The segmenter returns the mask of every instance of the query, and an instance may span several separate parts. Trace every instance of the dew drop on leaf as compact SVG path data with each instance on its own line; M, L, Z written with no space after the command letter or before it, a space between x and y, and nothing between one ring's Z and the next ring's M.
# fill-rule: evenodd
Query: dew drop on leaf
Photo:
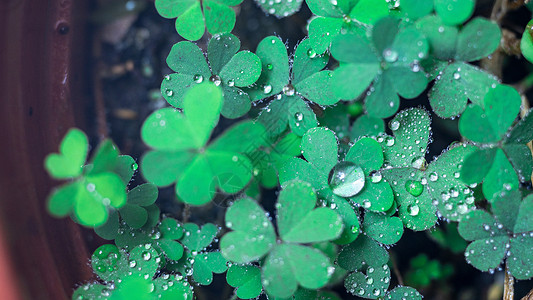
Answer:
M429 179L430 181L434 182L438 180L438 174L434 172L432 172L431 174L430 172Z
M391 129L391 130L395 131L399 129L400 126L400 122L396 120L392 121L389 125Z
M266 95L267 94L271 93L272 89L272 86L270 85L264 85L263 87L263 91Z
M228 80L227 84L228 86L233 87L235 85L235 81L232 79L230 80Z
M391 49L388 48L383 51L383 56L386 62L393 63L397 61L398 59L398 53L395 51Z
M419 213L420 209L418 205L414 204L408 206L407 211L409 214L409 215L413 216L417 216Z
M382 176L380 172L378 171L373 171L369 174L371 179L372 183L377 183L381 182L382 178Z
M134 163L131 164L131 168L134 172L135 171L138 169L138 164L134 162Z
M328 178L328 183L334 194L343 197L350 197L355 195L363 189L365 183L363 170L358 166L351 162L347 161L343 161L334 166L330 172Z
M407 180L405 186L406 190L412 195L416 197L422 194L424 188L421 182L412 180Z
M456 81L457 80L461 78L461 74L458 72L454 72L453 77Z
M416 157L412 160L411 165L412 167L417 169L421 169L425 162L424 158L422 157Z
M311 49L308 49L307 53L308 57L312 59L313 58L315 58L317 54L314 50L310 48Z
M393 137L387 137L386 140L386 145L389 146L389 147L394 145L395 143L395 141Z
M298 122L302 121L304 117L302 113L300 112L296 112L298 113L295 113L294 117Z
M198 74L194 75L193 78L194 82L199 83L203 82L203 78L204 79L202 75Z
M273 69L273 65L271 64L267 64L266 67L268 70L272 70Z
M290 84L286 85L288 86L283 87L283 89L282 90L285 95L289 96L293 96L295 94L295 90L293 86Z
M147 261L150 260L151 256L150 252L146 251L147 252L143 252L142 255L143 260Z
M220 86L221 82L221 80L219 76L217 75L212 75L209 80L215 84L216 86Z

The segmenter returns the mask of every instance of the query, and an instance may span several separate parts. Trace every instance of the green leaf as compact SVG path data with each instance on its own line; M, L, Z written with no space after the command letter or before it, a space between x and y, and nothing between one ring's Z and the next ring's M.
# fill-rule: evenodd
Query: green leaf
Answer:
M359 217L355 210L345 199L335 195L328 198L329 207L339 214L342 219L343 225L344 223L344 228L339 238L333 241L337 244L341 245L348 244L355 240L360 233L360 224Z
M213 85L205 83L194 87L185 96L183 105L184 113L181 113L174 109L170 108L165 108L157 110L148 117L144 123L141 130L141 136L144 142L150 146L159 150L175 150L197 149L203 147L217 123L219 118L222 96L221 90L217 87Z
M279 18L287 17L299 11L303 0L294 0L290 1L286 0L280 1L266 1L256 0L255 2L261 7L264 12L270 14L274 15Z
M194 153L182 151L171 152L161 151L149 151L141 158L141 170L144 177L148 181L160 187L167 186L176 181L183 173L191 163L194 157Z
M127 155L119 155L117 159L115 167L112 171L121 177L121 178L125 184L129 183L133 175L138 168L138 165L132 157Z
M329 60L329 55L326 54L322 55L316 53L311 47L309 39L305 39L300 42L296 48L293 59L292 71L293 75L292 83L296 85L303 80L313 75L324 68L327 64Z
M83 188L82 184L78 181L69 183L62 186L53 190L51 194L48 196L47 205L48 212L54 216L59 217L63 217L68 215L72 210L76 202L76 198L79 190Z
M208 285L212 283L213 277L213 273L217 273L217 274L225 272L227 268L226 261L222 255L218 252L209 252L207 253L202 253L197 255L194 261L193 270L193 279L198 283L202 285Z
M531 235L527 236L522 235L511 239L510 245L512 256L508 258L508 265L512 275L519 280L527 280L533 278L533 259L531 255L531 250L533 247L533 238ZM528 211L531 215L532 210Z
M192 223L187 223L182 226L185 231L184 237L181 239L181 243L191 251L202 251L211 244L213 240L218 232L218 228L214 224L208 223L203 225L201 229L196 224Z
M350 271L363 270L368 266L384 268L390 258L386 250L380 246L377 242L364 235L360 235L355 241L343 248L340 252L337 260L340 267Z
M242 266L233 264L229 268L226 274L226 279L229 285L236 288L236 293L239 298L244 299L250 299L258 297L262 291L261 276L261 272L259 268L255 266L251 265L246 265Z
M418 0L404 0L400 2L400 10L404 13L411 19L418 19L425 16L429 14L433 11L434 5L434 1Z
M117 148L111 140L104 140L98 147L93 155L91 159L91 166L88 170L87 174L95 174L108 171L113 171L116 165L119 153Z
M172 218L164 218L161 222L159 226L159 230L160 230L163 238L168 239L177 240L182 238L184 234L184 230L182 227L182 225ZM197 228L193 228L191 229L195 229ZM193 227L195 226L190 226Z
M516 117L520 110L521 100L520 96L514 88L504 85L499 85L494 88L489 90L484 99L484 108L476 105L469 105L464 112L459 121L459 130L461 135L475 142L484 143L496 142L502 139Z
M340 236L343 229L342 219L337 213L328 208L320 207L315 209L316 201L316 195L310 184L299 181L292 181L287 184L281 192L276 205L277 211L277 223L280 236L285 242L302 243L307 243L333 240Z
M533 20L530 20L526 26L523 33L520 44L520 48L523 56L529 61L532 62L533 60L533 39L532 34Z
M464 162L463 167L460 172L460 176L461 180L467 184L481 183L492 166L497 149L495 148L490 148L486 149L480 149L469 155L465 158Z
M113 210L109 212L109 216L106 222L102 225L94 228L95 232L96 233L101 237L107 240L114 240L119 234L119 215L118 211L114 210Z
M526 143L533 140L533 134L532 130L530 130L533 126L533 113L531 113L533 109L530 109L527 114L527 115L522 118L511 130L505 140L505 143Z
M262 268L262 279L263 285L267 293L275 297L285 298L291 296L296 290L298 285L310 289L317 289L326 285L332 273L332 267L327 257L318 250L299 245L291 244L280 244L275 246L267 258Z
M225 65L220 72L220 76L224 81L225 84L238 86L239 87L249 86L257 81L261 74L261 61L257 55L249 51L240 51L233 56L231 60Z
M475 5L475 0L464 0L460 1L454 0L435 0L435 11L446 25L459 25L466 21L473 14Z
M454 58L456 51L456 47L458 36L458 29L454 26L449 26L444 23L441 18L435 15L430 15L421 19L416 22L416 27L420 32L426 36L430 46L432 54L437 58L443 60Z
M365 114L356 119L352 126L350 133L350 137L355 140L360 137L367 136L376 136L385 131L385 127L384 122L382 119Z
M199 1L194 1L182 15L176 19L176 23L175 25L177 33L181 35L185 39L192 41L198 40L204 35L205 31L205 20L201 9L201 5Z
M127 203L121 207L120 211L122 219L131 227L136 229L140 228L147 222L148 218L148 214L146 210L142 207L137 205L132 205Z
M59 150L59 154L54 153L48 155L45 159L45 167L52 178L63 179L76 177L82 174L83 169L82 168L86 160L88 149L88 142L87 137L81 130L74 128L69 130L61 142Z
M303 155L307 161L311 163L319 170L323 172L329 172L337 162L337 139L334 132L324 127L316 127L307 131L302 137L301 146Z
M413 288L405 286L398 286L392 290L388 293L386 299L391 300L400 300L404 299L417 300L422 300L423 296L417 291Z
M475 156L477 152L474 146L462 144L450 149L444 153L429 165L426 171L425 181L430 195L434 199L433 202L443 217L453 221L460 221L466 213L475 208L473 191L461 181L460 177L463 170L469 170L466 161L470 156Z
M222 255L227 259L239 263L246 263L260 259L271 249L275 242L276 237L273 226L265 214L264 210L254 201L248 198L244 198L235 202L226 212L226 227L235 230L225 234L220 241L220 247Z
M502 149L509 160L518 176L520 182L525 182L530 181L533 169L533 160L531 151L528 146L521 144L504 144L503 149Z
M434 85L429 93L430 103L433 110L437 115L443 118L450 118L458 115L464 111L468 98L473 104L482 105L483 98L492 87L496 87L498 82L495 77L471 65L461 62L456 62L451 64L443 70L440 79L436 80Z
M258 267L249 265L240 266L238 265L231 265L226 273L226 280L228 284L237 289L237 297L244 299L250 299L258 297L261 293L263 289L263 285L261 283L261 271Z
M389 5L386 1L366 0L361 0L356 2L355 7L354 5L349 14L350 18L351 18L363 23L372 25L376 23L376 22L389 14Z
M286 46L278 37L270 36L262 40L257 47L256 54L260 58L262 65L262 72L254 87L243 90L249 94L252 101L260 100L279 93L289 82L289 61Z
M370 237L379 242L383 244L389 245L394 244L399 241L403 233L403 224L401 220L397 217L390 217L379 213L367 212L365 215L363 224L364 228L363 231Z
M353 34L339 36L334 40L331 47L331 53L334 58L341 62L347 64L343 64L334 71L331 86L334 91L336 96L342 99L352 99L356 98L363 93L373 80L380 70L380 62L370 46L369 41L359 35Z
M470 21L462 28L457 41L457 51L455 58L462 61L475 61L487 56L494 52L498 47L500 45L501 33L499 26L495 23L483 18L478 17Z
M497 149L495 157L492 165L484 179L482 187L483 193L486 198L489 202L497 195L503 191L507 191L517 189L519 185L518 177L509 161L501 149Z
M210 39L207 48L207 56L209 61L209 65L213 74L220 74L222 69L234 56L239 50L241 46L240 40L232 34L220 34Z
M392 79L393 79L387 71L383 75L376 78L365 100L365 110L369 115L380 118L386 118L392 116L398 109L400 100L394 89Z
M301 136L310 129L317 126L316 116L312 110L306 102L298 96L278 95L259 116L257 120L264 125L265 129L273 136L279 135L289 126L292 132L299 136Z
M395 137L383 136L376 140L382 144L385 159L391 166L411 167L419 169L422 167L425 161L424 158L429 139L430 131L430 121L428 113L425 110L417 108L412 108L400 112L389 122L389 126Z
M235 25L236 18L234 10L230 7L223 1L219 2L217 1L207 0L203 2L203 12L205 16L205 20L207 31L212 34L224 33L232 31Z
M310 41L310 45L313 51L320 54L325 52L330 46L332 41L336 37L340 34L342 29L345 24L343 18L316 17L309 22L308 29L308 33ZM308 4L311 1L307 1Z
M119 250L115 245L110 244L106 244L97 248L92 255L91 260L91 264L94 272L102 279L107 281L111 280L112 281L118 279L122 275L121 272L128 268L127 265L127 258Z

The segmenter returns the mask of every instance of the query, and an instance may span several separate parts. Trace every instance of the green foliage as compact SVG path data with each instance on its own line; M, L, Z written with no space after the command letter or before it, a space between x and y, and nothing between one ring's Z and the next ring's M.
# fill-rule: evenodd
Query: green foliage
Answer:
M207 55L209 63L205 59L201 49L193 43L187 41L179 42L173 46L167 58L167 63L172 70L176 72L165 76L161 86L162 95L172 106L183 109L184 96L190 88L205 81L209 81L222 88L224 98L221 109L221 114L228 118L237 118L247 113L250 108L250 98L242 89L256 82L261 73L261 62L255 54L248 51L240 51L240 40L232 34L227 33L212 37L208 43Z
M80 286L73 294L73 299L113 299L118 300L133 299L152 299L157 296L161 299L192 299L192 288L180 275L160 274L156 277L154 277L159 269L161 260L157 251L149 244L145 244L131 249L129 253L123 250L119 250L115 245L106 244L98 248L94 253L91 261L94 272L103 280L104 284L96 283L91 283Z
M157 110L148 117L141 130L141 135L145 143L156 149L149 152L142 159L141 166L143 174L147 180L159 186L168 186L177 180L176 193L181 201L194 205L202 205L211 201L217 188L228 193L236 193L245 187L252 178L252 165L248 157L241 153L251 151L258 146L257 141L249 140L236 145L235 140L243 140L247 137L259 136L263 134L264 130L260 124L244 121L234 126L207 146L206 143L213 129L218 122L222 99L222 90L209 82L193 87L184 97L183 104L184 114L172 108L165 108Z
M159 14L166 18L176 18L176 30L184 39L195 41L201 38L204 35L205 27L210 34L214 34L230 32L234 27L236 18L235 13L231 7L241 4L242 0L208 0L204 1L196 0L188 0L184 1L174 0L156 0L155 6Z
M126 184L129 179L125 183L116 170L128 169L127 160L119 159L118 151L113 143L108 140L102 143L93 156L88 166L84 166L88 150L88 143L86 135L77 129L71 129L61 143L60 154L51 154L46 157L45 166L52 177L59 179L67 179L71 181L54 190L49 197L47 206L50 213L57 217L63 217L70 214L76 221L85 226L98 226L104 224L108 218L108 208L119 208L126 204ZM134 166L131 162L128 167L132 168Z
M533 278L531 251L533 244L533 197L527 189L533 170L533 158L528 143L533 140L533 113L525 111L525 98L482 66L500 67L489 56L501 46L498 57L513 50L498 23L474 15L476 0L306 0L312 16L308 21L308 36L300 41L291 55L281 37L269 36L260 41L254 53L242 49L240 39L230 33L237 19L233 9L241 0L155 0L156 9L165 18L176 18L176 31L189 41L201 40L206 29L211 36L198 42L182 41L172 46L166 62L174 72L163 77L160 93L172 107L159 108L146 119L141 129L141 138L150 149L141 158L141 173L147 183L127 188L138 166L131 156L121 156L111 140L101 142L88 162L89 140L81 130L71 129L62 141L58 153L48 155L44 165L52 178L69 181L50 193L47 210L56 217L71 216L77 223L93 227L98 235L116 244L99 247L90 262L100 281L82 286L75 291L73 299L193 299L189 281L201 286L213 284L215 274L225 273L226 282L235 289L235 298L252 299L264 294L273 299L341 299L329 289L343 282L347 292L368 299L422 299L422 295L410 287L390 288L391 274L388 249L401 241L405 230L426 231L440 247L464 253L467 262L479 270L491 272L505 266L514 278L522 280ZM159 208L158 189L174 185L176 199L187 206L208 206L216 198L216 215L225 216L225 228L203 219L211 213L187 216L185 221L161 215L161 210L177 217L180 213ZM439 118L455 119L462 143L449 144L437 158L427 159L432 138L431 113L404 100L417 98ZM421 255L412 260L406 281L415 287L425 287L434 279L444 283L452 271L449 265ZM300 10L302 0L256 1L265 13L284 18ZM522 35L520 49L526 58L533 61L531 21ZM267 198L263 189L282 188L277 199ZM530 75L518 85L521 89L530 87Z
M338 36L333 42L331 48L332 56L343 64L335 70L332 79L332 86L337 96L342 99L354 99L358 97L373 83L365 99L365 109L372 116L383 118L393 115L398 109L400 100L399 96L410 99L414 98L424 91L428 83L425 73L418 62L427 56L429 46L424 35L411 25L404 25L398 19L387 17L379 20L369 32L370 38L361 30L345 35Z
M256 202L248 198L241 199L236 202L226 211L226 227L235 230L223 236L220 242L221 254L231 261L239 263L247 263L259 260L266 255L265 259L262 263L262 284L267 293L275 297L287 298L293 295L299 285L309 289L317 289L327 284L334 270L329 260L323 253L316 249L298 244L332 240L341 234L343 226L341 217L331 209L323 207L315 208L316 202L316 195L310 184L300 181L292 181L287 184L280 194L276 206L277 212L276 216L279 236L283 242L276 244L276 234L273 226L263 210Z

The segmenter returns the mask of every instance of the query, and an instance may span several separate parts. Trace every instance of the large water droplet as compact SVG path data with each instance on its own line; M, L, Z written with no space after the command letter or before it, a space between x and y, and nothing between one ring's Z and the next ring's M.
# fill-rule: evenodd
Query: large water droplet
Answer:
M406 190L412 195L416 197L422 194L424 187L421 182L412 180L407 180L405 186Z
M311 49L308 49L307 53L308 57L312 59L313 58L315 58L317 54L314 50L310 48Z
M363 189L365 183L363 170L358 166L351 162L347 161L343 161L334 166L330 172L328 178L328 183L334 194L343 197L350 197L355 195Z
M134 163L131 164L131 168L134 172L135 171L138 169L138 164L134 162Z
M422 157L416 157L412 160L411 165L412 167L417 169L421 169L425 162L425 159Z
M381 182L382 178L382 174L378 171L373 171L369 174L371 179L372 183L377 183Z
M304 119L304 115L300 112L296 112L294 116L295 120L299 122L303 120Z
M395 131L399 129L400 126L400 122L396 120L392 121L389 125L391 129L391 130Z

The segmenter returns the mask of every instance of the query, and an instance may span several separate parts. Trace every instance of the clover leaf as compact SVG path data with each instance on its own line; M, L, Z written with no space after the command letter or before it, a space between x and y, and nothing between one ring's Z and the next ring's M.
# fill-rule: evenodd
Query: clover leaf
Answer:
M461 173L461 179L468 184L475 184L483 182L483 193L487 200L491 201L497 194L503 191L518 188L519 183L530 179L533 166L530 149L524 144L533 138L529 132L524 131L524 125L529 121L527 116L507 134L508 130L520 110L521 98L517 91L511 87L503 85L499 85L487 93L484 99L483 106L473 104L469 105L459 120L459 130L463 136L477 143L484 144L492 144L493 146L480 148L466 158L464 167ZM495 148L494 143L498 143Z
M218 233L218 227L211 223L204 224L200 230L199 226L193 223L187 223L182 226L185 231L184 236L181 240L182 244L189 250L192 252L197 252L202 251L206 248L211 244Z
M533 41L532 34L533 20L530 20L526 26L521 39L520 45L520 49L522 53L522 54L528 61L532 62L533 60Z
M468 19L470 18L473 13L475 5L475 0L464 0L460 1L452 0L434 0L435 11L442 20L444 24L449 25L460 25Z
M387 264L389 257L388 252L376 242L361 234L356 240L342 249L338 256L338 262L341 267L352 272L346 277L344 284L347 291L351 294L370 299L375 299L386 294L390 281L390 269Z
M246 90L254 101L275 96L266 109L261 112L258 119L267 129L270 134L274 136L281 134L289 125L292 132L300 136L304 134L307 130L317 125L316 116L304 99L320 105L332 105L338 102L339 98L334 95L329 83L331 78L332 71L324 70L329 60L329 55L317 55L310 47L308 38L298 44L293 57L292 69L289 68L289 58L284 44L279 38L271 36L264 39L259 43L256 53L260 58L263 65L263 71L255 86Z
M172 108L165 108L157 110L148 117L141 130L141 135L145 143L155 149L145 154L141 161L142 173L147 180L159 186L167 186L177 181L176 190L179 200L194 205L204 205L214 198L216 187L227 193L235 193L245 187L252 177L252 166L250 160L241 152L252 151L256 146L256 139L251 138L265 133L262 125L247 121L239 123L230 128L210 144L206 145L208 139L219 118L222 96L220 88L210 84L206 83L194 87L185 95L183 103L183 114Z
M115 173L115 168L119 160L118 151L115 145L109 140L102 142L96 150L89 164L83 168L88 150L88 141L84 133L76 129L72 129L66 135L61 144L60 149L61 154L50 154L45 160L45 167L51 176L60 179L72 179L74 180L56 189L49 195L47 207L50 213L57 217L63 217L71 214L74 219L82 225L95 227L104 224L109 216L108 208L120 208L126 203L126 185L122 178Z
M121 248L130 249L143 244L151 244L154 249L161 255L161 257L171 261L179 260L183 256L184 250L182 245L176 240L180 240L184 235L183 226L174 219L172 218L165 218L153 228L146 228L134 229L125 224L121 224L114 237L116 245Z
M373 83L365 99L365 108L369 115L382 118L392 116L399 108L399 96L410 99L420 95L425 89L428 82L425 73L419 64L420 60L426 57L428 50L428 44L425 37L413 26L400 27L400 21L390 16L379 20L370 32L371 38L359 33L353 33L337 37L333 42L331 48L332 56L342 64L334 71L331 84L336 96L342 99L354 99L358 97Z
M231 32L235 24L236 18L235 13L231 6L238 6L243 0L208 0L204 1L194 0L181 1L177 0L155 0L155 6L159 14L166 18L177 18L175 26L178 33L185 39L195 41L201 38L204 34L206 26L208 33L213 34Z
M377 141L382 144L387 166L380 171L383 177L391 184L399 210L399 215L406 227L415 230L425 230L433 226L438 218L435 214L437 209L440 215L451 220L460 220L468 211L474 207L474 200L471 189L459 180L459 172L465 157L474 151L474 146L461 145L451 148L426 167L424 158L430 135L430 120L427 112L421 109L410 109L399 112L389 125L395 137L384 135L378 137Z
M261 74L261 63L257 55L248 51L240 51L240 40L232 34L227 33L215 36L210 39L207 50L207 62L202 50L192 42L185 41L174 44L167 58L167 64L175 73L166 75L161 84L161 93L168 103L177 108L183 108L183 99L187 91L194 86L205 81L209 81L222 88L224 98L222 104L221 113L224 117L231 118L241 117L248 112L251 106L249 97L242 88L255 83Z
M254 166L254 179L259 182L264 188L273 188L279 185L278 173L286 161L291 158L301 154L300 144L302 138L293 133L288 133L288 134L273 141L267 138L270 141L267 147L262 147L248 155Z
M324 207L314 208L316 204L316 195L310 184L299 181L292 181L286 185L280 194L276 205L278 230L282 243L276 244L276 237L273 226L262 208L253 199L245 198L236 201L226 212L226 226L233 230L222 237L220 243L222 255L229 260L239 263L246 263L266 257L262 265L262 283L267 293L275 297L289 297L293 295L299 285L306 288L315 289L322 287L327 283L334 271L328 258L319 250L297 244L332 240L338 237L343 229L342 220L339 215L332 210Z
M259 0L255 0L256 4L266 13L273 15L279 18L287 17L299 11L303 0L279 0L273 1Z
M363 0L358 1L338 0L334 1L324 0L307 0L306 2L313 14L318 17L312 19L308 26L309 34L308 34L311 41L310 45L313 51L317 53L323 53L330 47L332 40L344 31L351 30L362 23L372 25L377 22L380 18L387 16L389 13L389 6L385 1Z
M459 224L458 230L462 237L471 242L465 251L465 257L468 262L481 271L495 270L505 259L512 276L518 279L530 279L533 275L533 260L530 254L533 243L533 221L531 217L533 213L533 195L528 196L522 200L520 191L515 190L500 193L492 202L492 214L484 210L476 210L469 213Z
M91 263L95 272L106 284L100 284L96 283L83 285L76 290L73 295L73 299L83 298L92 299L151 299L155 296L161 299L187 299L192 298L192 287L181 277L164 274L153 280L153 278L159 268L159 255L155 249L149 244L145 244L131 249L130 253L120 250L115 245L104 245L98 248L94 253L92 257Z
M226 261L219 252L209 252L198 254L195 258L193 268L193 279L198 283L204 285L209 285L213 280L213 273L219 274L225 272L227 269Z
M383 119L371 116L367 114L365 114L358 117L352 125L350 132L350 136L352 140L356 140L364 136L376 136L381 133L385 132L385 125Z
M229 285L236 288L236 294L239 298L244 299L250 299L258 297L262 293L261 274L261 270L256 266L251 265L247 265L239 266L241 265L232 264L228 269L226 275L226 279Z
M463 112L469 99L472 103L480 105L485 94L498 83L496 77L467 63L483 58L494 52L500 43L501 32L497 24L483 18L475 18L462 27L460 31L455 27L446 25L439 17L432 15L418 20L415 26L425 34L430 45L432 54L437 58L428 69L433 73L436 80L429 94L430 103L433 110L438 116L445 118L451 118Z

